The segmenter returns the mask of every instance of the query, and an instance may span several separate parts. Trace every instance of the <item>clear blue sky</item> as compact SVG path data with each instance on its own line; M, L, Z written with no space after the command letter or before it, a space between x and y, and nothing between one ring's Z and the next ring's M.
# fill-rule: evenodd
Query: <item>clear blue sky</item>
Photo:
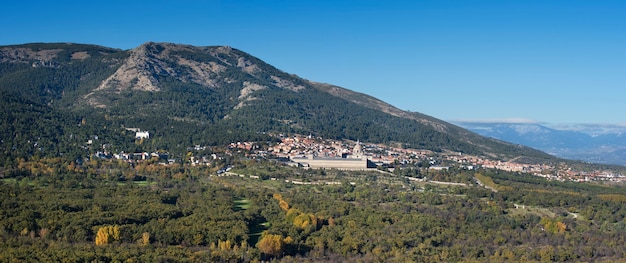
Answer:
M0 14L0 45L40 42L71 42L95 44L124 49L133 48L147 41L170 42L203 46L228 45L252 54L284 71L315 81L329 83L374 96L402 109L424 113L444 120L520 118L552 123L626 123L626 1L529 0L459 1L217 1L46 1L3 1Z

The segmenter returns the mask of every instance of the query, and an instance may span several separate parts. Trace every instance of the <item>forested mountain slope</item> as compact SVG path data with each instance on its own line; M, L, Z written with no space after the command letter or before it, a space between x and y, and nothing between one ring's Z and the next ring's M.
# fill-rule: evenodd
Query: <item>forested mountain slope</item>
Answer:
M445 150L484 155L508 160L521 156L550 160L550 155L531 149L485 138L450 124L422 114L403 111L372 97L335 86L309 81L281 71L246 53L227 46L206 47L150 42L130 50L121 50L92 45L70 44L30 44L0 47L0 91L7 96L16 97L60 114L97 122L108 127L135 127L152 132L152 139L141 147L179 152L192 145L213 145L246 140L270 140L269 133L290 133L311 134L328 138L358 140L376 143L399 143L407 147L440 151ZM13 111L4 106L3 111ZM60 126L71 125L65 122Z

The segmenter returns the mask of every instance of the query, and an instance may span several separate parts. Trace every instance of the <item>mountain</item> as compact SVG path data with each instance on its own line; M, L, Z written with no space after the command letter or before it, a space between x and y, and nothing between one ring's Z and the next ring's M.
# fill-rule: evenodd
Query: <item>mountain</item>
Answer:
M521 157L545 161L554 158L537 150L484 137L451 124L420 113L403 111L370 96L332 85L310 81L282 71L242 51L226 46L201 47L177 44L149 42L130 50L122 50L93 45L62 43L38 43L0 47L0 88L2 99L22 108L34 107L39 110L15 112L14 107L2 107L3 116L12 116L12 122L29 121L19 125L20 129L9 129L2 136L3 158L11 159L19 149L32 148L31 144L55 140L51 147L31 150L40 155L62 155L79 156L86 151L94 151L97 147L85 146L83 142L95 139L110 150L165 150L180 154L193 145L222 145L229 142L246 140L272 141L271 134L284 133L311 134L328 138L358 140L376 143L400 144L405 147L442 151L446 150L487 156L506 160ZM149 140L136 142L127 128L138 128L152 133ZM52 123L57 127L43 134L38 124L28 129L28 123ZM1 125L12 126L7 117Z
M626 128L619 126L595 125L587 124L589 125L560 126L552 127L535 123L495 123L473 122L455 122L455 124L468 129L482 135L513 143L520 144L538 149L562 158L587 161L588 162L610 164L626 165Z

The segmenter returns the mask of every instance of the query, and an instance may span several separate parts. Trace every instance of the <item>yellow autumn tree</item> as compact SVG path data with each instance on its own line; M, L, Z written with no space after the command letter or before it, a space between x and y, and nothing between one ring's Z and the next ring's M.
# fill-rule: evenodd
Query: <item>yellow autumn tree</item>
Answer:
M109 243L109 235L108 230L107 232L103 226L101 229L100 227L96 235L95 244L98 246L105 245Z
M556 228L558 233L564 233L567 229L567 225L565 223L561 222L556 222Z
M277 200L279 203L280 208L284 210L284 211L288 211L290 207L288 203L283 199L281 194L277 193L275 193L274 195L273 193L273 198Z
M331 227L336 225L336 223L333 217L329 217L328 220L328 225L331 226Z
M294 221L295 218L301 214L301 212L297 209L292 207L287 211L285 216L287 221Z
M279 256L283 250L285 245L284 240L281 235L267 234L264 233L259 241L256 246L263 253L269 255L275 256Z
M548 218L542 218L540 222L544 227L544 231L552 233L554 234L561 233L565 233L567 229L567 226L564 222L552 220Z
M120 229L118 225L114 225L112 226L108 226L100 227L97 232L95 242L97 246L105 245L113 241L119 241L120 239Z
M303 229L310 225L312 225L317 228L317 219L315 215L311 214L305 214L303 213L294 218L294 224L295 226Z
M231 241L229 240L224 241L218 240L218 248L221 250L231 250L232 246Z
M280 208L284 210L284 211L288 211L290 206L289 205L286 201L282 200L280 200L279 203Z
M150 234L148 232L144 232L142 235L141 244L144 246L148 245L150 242Z

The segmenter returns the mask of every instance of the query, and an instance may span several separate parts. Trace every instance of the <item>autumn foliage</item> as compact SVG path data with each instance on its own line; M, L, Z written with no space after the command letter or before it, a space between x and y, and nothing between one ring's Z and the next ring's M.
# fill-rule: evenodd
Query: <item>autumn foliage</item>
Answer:
M317 216L311 213L303 213L298 209L294 207L290 207L288 203L284 200L280 194L273 194L273 198L279 201L279 206L286 212L285 216L286 220L293 223L297 228L304 229L310 226L315 230L319 229L324 222L323 218Z
M100 227L97 232L96 237L95 243L99 246L108 244L113 241L119 241L120 239L120 229L118 225L114 225L112 226L108 226Z
M273 198L279 201L279 207L285 211L288 211L290 207L288 203L282 198L282 195L277 193L273 195Z
M618 194L601 194L597 196L603 200L612 202L621 203L626 203L626 195Z
M285 242L281 235L269 234L264 233L262 237L257 244L257 248L263 253L269 255L275 256L275 257L280 255L284 248Z
M540 224L542 224L544 228L544 231L555 234L559 233L565 233L567 229L567 225L563 222L544 217L544 218L541 219Z

